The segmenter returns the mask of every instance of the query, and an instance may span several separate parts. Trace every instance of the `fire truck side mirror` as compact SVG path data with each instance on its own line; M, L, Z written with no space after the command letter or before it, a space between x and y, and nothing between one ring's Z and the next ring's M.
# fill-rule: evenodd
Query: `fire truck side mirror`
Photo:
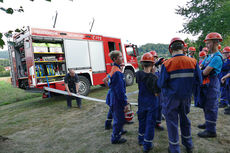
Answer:
M137 45L133 45L134 55L135 57L139 56L139 54L138 50Z

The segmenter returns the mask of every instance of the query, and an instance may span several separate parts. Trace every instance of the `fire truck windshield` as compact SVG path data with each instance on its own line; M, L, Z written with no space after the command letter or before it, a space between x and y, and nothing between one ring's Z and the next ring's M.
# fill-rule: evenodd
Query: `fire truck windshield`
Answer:
M128 55L133 56L135 56L133 47L131 46L126 46L126 50Z

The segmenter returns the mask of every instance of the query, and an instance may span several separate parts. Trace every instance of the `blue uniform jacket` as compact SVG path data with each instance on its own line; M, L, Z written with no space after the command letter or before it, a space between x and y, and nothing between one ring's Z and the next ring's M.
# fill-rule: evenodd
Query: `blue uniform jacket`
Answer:
M183 54L177 54L170 59L164 62L161 69L161 73L158 82L159 87L162 88L167 97L183 98L190 98L195 89L195 85L200 85L202 82L201 72L198 65L197 61L193 58L188 57Z
M122 108L127 105L126 87L126 85L125 81L124 76L120 69L120 66L115 63L114 62L114 67L113 65L111 71L108 75L109 79L110 77L109 84L109 88L110 88L107 95L106 102L110 107Z
M219 75L219 79L220 79L224 76L230 72L230 58L226 59L223 61L222 70L221 68L221 73Z
M159 104L158 103L157 98L154 93L150 92L147 88L143 80L146 76L152 77L149 75L155 75L151 73L146 73L142 71L138 71L136 74L136 81L138 84L139 91L138 98L138 111L151 110L153 110L158 107ZM154 87L155 85L156 87L156 83L158 82L152 82ZM155 90L160 90L159 88ZM156 75L155 77L157 77Z

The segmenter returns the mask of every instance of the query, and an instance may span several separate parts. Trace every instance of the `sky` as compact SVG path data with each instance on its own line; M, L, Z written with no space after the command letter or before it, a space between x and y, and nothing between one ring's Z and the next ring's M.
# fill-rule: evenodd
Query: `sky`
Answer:
M53 29L55 12L57 11L58 15L55 29L63 31L85 33L89 33L90 25L94 17L95 21L91 33L119 38L121 38L123 42L130 42L138 45L139 46L148 43L161 43L168 44L173 37L180 37L183 39L189 38L194 40L197 38L188 34L183 34L178 32L183 28L183 24L185 20L182 16L175 14L175 10L179 5L184 6L188 0L72 0L74 1L66 0L52 0L52 2L48 2L44 0L35 0L32 2L29 0L4 0L4 3L0 3L0 7L7 7L18 8L23 5L24 13L19 13L17 12L12 15L7 14L0 10L0 31L4 32L25 26L37 28ZM3 50L7 49L6 45Z

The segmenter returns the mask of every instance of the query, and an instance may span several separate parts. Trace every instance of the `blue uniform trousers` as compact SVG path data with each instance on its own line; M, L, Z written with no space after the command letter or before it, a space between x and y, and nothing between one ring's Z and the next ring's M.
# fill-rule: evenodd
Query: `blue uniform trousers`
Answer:
M205 118L206 130L210 132L216 132L216 123L218 115L218 101L220 85L219 80L217 77L213 77L211 78L210 79L210 83L206 85L203 85L202 89L201 87L201 92L200 99L203 106L203 109Z
M142 110L140 111L138 110L139 129L138 139L139 143L139 144L143 144L144 148L144 150L147 150L151 148L152 147L152 143L154 136L154 128L156 124L157 109L152 109L154 110Z
M159 106L157 112L156 124L161 124L162 118L162 96L164 95L160 94L157 98Z
M225 86L221 86L220 89L221 92L220 103L225 104L227 104L228 106L229 102L228 99L229 101L228 97L229 91L228 91L226 86L224 85Z
M112 108L113 124L113 132L111 138L111 142L115 142L119 140L121 138L121 134L123 130L123 126L125 122L125 119L124 108L119 106L120 107L116 107L112 106L111 110Z
M67 95L67 105L68 107L72 107L72 98L74 97L70 96ZM81 98L75 97L77 98L75 98L78 106L81 106ZM76 89L70 88L69 87L70 92L75 93L76 93Z
M192 148L193 146L191 132L191 123L187 115L190 111L191 98L182 99L178 99L174 97L168 97L168 101L166 103L166 108L165 112L166 116L166 121L168 132L169 143L170 151L173 153L180 153L179 139L178 128L178 119L180 119L180 126L181 132L182 144L187 148Z
M111 128L112 118L113 120L112 112L112 108L110 107L108 112L106 121L105 122L105 128Z

